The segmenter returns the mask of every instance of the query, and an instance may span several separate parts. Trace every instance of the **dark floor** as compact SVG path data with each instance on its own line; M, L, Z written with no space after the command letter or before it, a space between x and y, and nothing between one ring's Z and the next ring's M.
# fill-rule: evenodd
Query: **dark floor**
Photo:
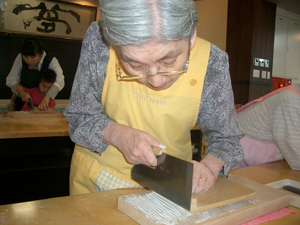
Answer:
M69 195L69 177L70 163L74 145L68 137L50 137L48 138L7 139L5 140L0 140L0 178L1 182L0 189L0 205L36 200L64 196Z

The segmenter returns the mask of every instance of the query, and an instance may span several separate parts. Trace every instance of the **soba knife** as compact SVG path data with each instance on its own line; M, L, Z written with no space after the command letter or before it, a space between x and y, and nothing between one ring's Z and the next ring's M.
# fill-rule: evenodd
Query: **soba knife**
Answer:
M29 102L28 103L29 108L33 111L34 110L32 98L28 98Z
M158 162L156 167L150 167L140 164L134 165L131 171L131 178L142 185L147 187L186 209L190 211L191 203L192 192L193 170L193 164L189 162L182 160L164 153L156 157Z

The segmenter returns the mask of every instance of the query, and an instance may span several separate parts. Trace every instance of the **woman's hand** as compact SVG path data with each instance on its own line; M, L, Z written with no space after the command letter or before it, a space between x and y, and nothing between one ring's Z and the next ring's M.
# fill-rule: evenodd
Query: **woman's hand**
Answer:
M29 102L29 98L31 98L30 94L26 92L22 92L24 93L20 94L20 98L21 97L23 102L27 102L28 103Z
M23 87L23 86L19 84L19 85L16 86L16 89L20 96L23 102L29 102L29 101L28 99L32 97L28 94L30 93L27 93L25 87Z
M38 107L39 110L44 111L48 109L49 107L50 96L46 95L43 99L39 106Z
M149 134L140 130L134 129L121 124L115 123L117 122L113 122L108 125L104 135L104 142L112 145L122 152L126 159L128 163L135 164L142 164L150 166L157 166L157 160L152 150L152 147L156 147L165 148L158 140Z
M202 193L207 191L214 185L220 171L223 166L223 163L217 158L211 155L207 155L201 162L195 161L190 161L194 164L193 181L192 192L196 194Z

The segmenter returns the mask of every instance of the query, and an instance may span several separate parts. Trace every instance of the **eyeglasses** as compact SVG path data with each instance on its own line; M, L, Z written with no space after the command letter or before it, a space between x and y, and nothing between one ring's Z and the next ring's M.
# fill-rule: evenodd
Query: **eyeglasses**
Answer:
M123 72L120 66L120 63L118 59L117 64L117 72L119 80L134 80L143 78L149 76L154 76L158 75L162 76L179 75L180 75L187 72L189 65L189 56L182 70L177 71L165 72L158 72L155 74L149 74L150 69L148 67L145 71L145 74L137 75L127 75L124 73L126 75L123 75ZM159 66L158 71L160 68Z

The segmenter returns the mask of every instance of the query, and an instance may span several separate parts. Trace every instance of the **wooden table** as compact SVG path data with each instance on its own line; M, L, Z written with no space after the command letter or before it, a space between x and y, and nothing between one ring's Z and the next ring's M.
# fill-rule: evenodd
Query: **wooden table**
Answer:
M258 183L265 184L271 183L279 180L286 179L290 179L295 181L300 182L300 171L290 169L286 161L280 161L278 162L265 164L257 166L248 167L234 170L231 171L231 174L244 178L254 181ZM292 206L286 207L293 210L297 212L294 214L290 214L290 215L277 220L272 221L267 223L269 225L296 225L300 224L300 209Z
M136 193L143 192L145 189L123 189L121 190L114 190L82 195L64 197L14 204L0 206L0 218L1 224L70 224L74 225L79 224L120 224L124 225L137 223L117 209L117 198L120 196ZM232 174L256 181L263 184L287 178L300 181L300 171L292 171L285 162L277 162L259 166L245 168L232 171ZM291 225L295 224L299 224L300 218L300 210L294 207L288 206L298 213L267 223L271 225L287 224Z
M4 114L0 118L0 139L18 138L45 137L69 136L69 129L68 120L61 113L61 116L52 118L12 118Z

